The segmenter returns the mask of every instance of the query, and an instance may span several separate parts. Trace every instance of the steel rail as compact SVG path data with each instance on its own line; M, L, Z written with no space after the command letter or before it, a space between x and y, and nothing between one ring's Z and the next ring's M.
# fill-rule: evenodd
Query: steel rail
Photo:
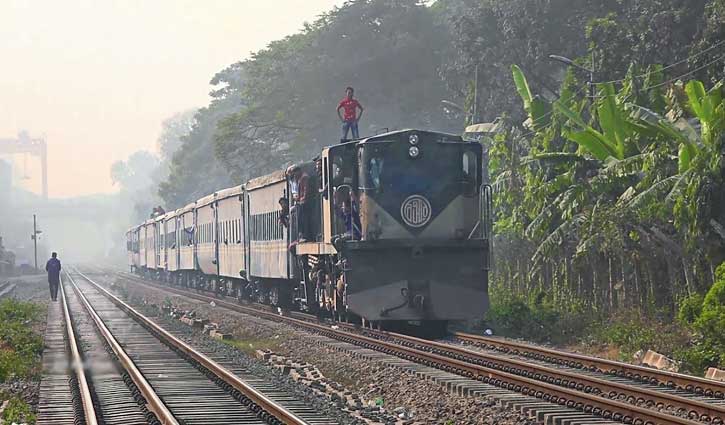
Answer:
M65 293L62 277L60 277L60 290L63 313L66 326L66 333L71 353L71 367L77 379L80 393L80 399L83 408L85 425L97 425L98 423L92 396L85 372L82 359L73 327L73 324Z
M154 413L159 421L164 425L179 425L178 421L159 397L153 388L136 366L133 361L119 343L92 306L75 282L70 273L66 273L80 301L94 322L100 334L107 342L119 360L122 366L127 372L147 402L148 409Z
M610 373L649 383L673 386L698 394L720 398L725 398L725 382L720 382L703 378L665 371L604 359L573 353L566 352L519 342L458 332L452 334L460 340L509 353L583 369L587 369Z
M239 391L261 408L285 424L298 425L309 425L307 422L277 403L242 380L233 373L173 335L120 299L81 272L76 269L77 273L85 279L121 309L155 333L168 344L180 350L198 362L228 384Z
M613 398L620 396L630 397L659 406L684 410L690 415L696 415L700 418L703 414L712 419L718 418L721 424L725 417L725 407L696 400L689 399L678 395L665 393L645 388L634 388L630 385L543 366L530 364L520 360L503 358L440 342L424 340L416 337L394 333L376 331L381 335L430 349L435 353L444 353L455 358L485 364L496 363L498 369L515 368L519 371L525 371L528 376L540 376L536 379L548 381L560 381L560 385L569 386L573 384L577 387L581 385L588 386Z
M599 358L530 345L525 343L459 332L452 333L460 340L504 352L571 367L612 374L655 385L664 385L697 394L721 399L725 398L725 383L700 377L671 372ZM130 278L139 279L138 277L127 273L122 274ZM306 315L293 313L294 316L301 317ZM391 334L392 337L400 334ZM723 409L720 414L725 413Z
M199 294L155 284L139 279L141 284L206 302L214 301L218 305L238 312L264 317L278 321L284 321L313 330L322 334L339 340L369 347L410 360L415 360L448 371L551 401L597 414L636 424L683 424L693 425L702 423L620 401L608 399L600 395L587 393L480 365L474 363L384 341L374 338L356 334L300 319L280 315L270 311L264 311L257 308L247 307ZM642 392L640 388L630 388L631 392ZM577 379L589 379L577 375Z

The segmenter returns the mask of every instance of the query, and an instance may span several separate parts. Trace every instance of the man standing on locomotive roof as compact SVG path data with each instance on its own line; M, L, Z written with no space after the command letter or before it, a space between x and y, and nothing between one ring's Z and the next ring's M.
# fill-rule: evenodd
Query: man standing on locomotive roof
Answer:
M352 131L352 135L353 139L359 139L358 123L363 113L364 109L357 99L354 99L354 89L351 87L346 87L346 97L339 102L337 109L338 116L342 123L342 136L341 143L348 141L347 137L349 131ZM360 110L360 115L356 114L358 109ZM341 109L345 112L341 115Z
M57 297L60 280L61 262L57 257L57 253L53 252L51 257L46 264L46 270L48 274L48 280L50 289L51 301L57 301Z

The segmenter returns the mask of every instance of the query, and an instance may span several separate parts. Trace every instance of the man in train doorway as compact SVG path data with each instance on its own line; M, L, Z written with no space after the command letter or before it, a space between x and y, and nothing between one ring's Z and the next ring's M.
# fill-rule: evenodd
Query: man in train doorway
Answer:
M46 270L48 274L48 279L50 291L51 299L53 301L57 301L57 297L60 280L61 262L57 257L57 253L53 252L51 257L46 264Z
M313 196L310 185L310 176L299 166L295 165L289 168L288 172L291 178L290 180L296 183L297 187L297 194L293 208L297 220L298 242L304 242L312 239L310 233L311 227L310 220L312 217L310 209L312 203L311 199Z
M357 99L354 99L354 89L351 87L346 87L346 97L339 102L337 109L338 116L342 123L342 136L341 143L348 141L348 134L351 130L353 139L359 139L358 123L363 113L364 109ZM357 112L358 108L360 112L358 116ZM341 115L341 109L343 112Z

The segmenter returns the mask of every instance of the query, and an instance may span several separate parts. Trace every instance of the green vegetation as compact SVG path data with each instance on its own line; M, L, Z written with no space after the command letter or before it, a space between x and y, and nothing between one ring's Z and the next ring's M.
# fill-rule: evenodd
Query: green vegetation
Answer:
M280 343L278 340L270 338L262 338L250 336L239 339L220 340L224 343L234 347L248 355L254 356L256 350L268 350L273 352L279 349Z
M3 412L2 419L7 423L22 423L31 425L35 423L36 419L36 415L32 413L30 406L24 401L16 397L10 399L6 408Z
M689 370L698 373L713 365L725 369L725 262L716 269L716 280L705 296L695 295L689 297L682 302L678 314L678 321L689 329L694 336L691 347L683 348L678 351L678 356L682 358Z
M0 301L0 344L0 383L16 378L26 378L35 373L38 365L39 356L43 347L42 338L34 332L33 325L40 317L40 308L35 304L8 299Z

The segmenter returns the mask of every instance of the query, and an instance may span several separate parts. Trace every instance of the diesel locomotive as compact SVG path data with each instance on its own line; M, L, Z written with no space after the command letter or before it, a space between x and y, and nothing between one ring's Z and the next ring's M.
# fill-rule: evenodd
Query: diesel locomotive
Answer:
M381 327L403 323L442 327L449 321L469 320L482 316L488 308L488 276L490 259L491 189L484 182L481 145L451 134L419 130L400 130L326 147L319 157L215 193L129 229L126 236L131 270L172 284L213 291L222 296L232 296L288 308L294 308Z

